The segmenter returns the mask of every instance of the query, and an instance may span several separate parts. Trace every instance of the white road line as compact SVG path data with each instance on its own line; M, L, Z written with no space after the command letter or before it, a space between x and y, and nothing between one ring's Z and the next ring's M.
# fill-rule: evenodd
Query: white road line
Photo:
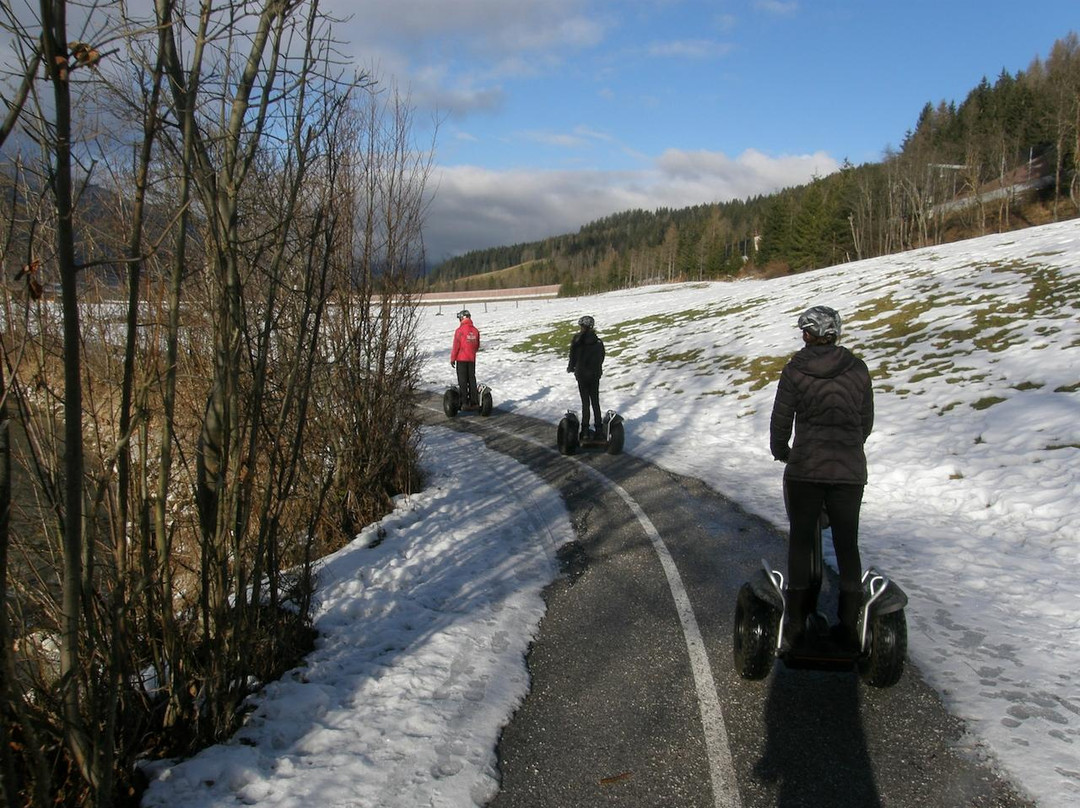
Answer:
M715 808L741 808L741 799L738 791L734 765L716 687L709 664L704 642L690 600L673 559L659 532L641 507L626 490L598 470L574 457L567 458L578 462L581 467L617 493L629 507L648 536L662 566L676 607L689 657L702 719ZM507 434L553 453L558 453L551 446L533 438L491 425L488 429Z
M741 804L729 742L716 688L704 643L691 603L671 554L658 531L638 503L619 485L591 466L581 463L582 467L611 487L624 501L635 515L651 542L667 578L668 585L676 606L688 653L698 698L706 745L715 804L716 808L739 808Z

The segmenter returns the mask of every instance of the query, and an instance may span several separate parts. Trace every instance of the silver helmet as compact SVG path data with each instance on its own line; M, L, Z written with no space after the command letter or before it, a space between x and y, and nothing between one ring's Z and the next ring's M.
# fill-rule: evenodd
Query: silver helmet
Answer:
M838 341L841 335L842 325L841 317L837 311L827 306L816 306L807 310L800 315L797 327L815 337L824 338L832 338Z

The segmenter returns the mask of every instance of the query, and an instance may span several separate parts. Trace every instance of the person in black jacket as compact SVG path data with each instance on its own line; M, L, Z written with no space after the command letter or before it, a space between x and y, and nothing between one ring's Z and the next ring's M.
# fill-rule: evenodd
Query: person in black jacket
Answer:
M858 545L859 518L867 471L864 443L873 428L874 412L871 378L865 362L838 344L841 333L841 315L827 306L816 306L802 313L798 322L805 345L788 362L781 373L770 421L770 447L773 457L785 463L784 481L789 520L788 581L784 641L792 648L804 638L806 618L817 610L818 587L811 586L811 561L823 506L830 524L840 580L838 640L847 647L857 646L856 624L862 604L860 555ZM794 426L794 442L788 446Z
M575 374L581 399L582 413L580 439L587 440L594 436L589 427L590 421L590 406L597 434L602 431L602 421L599 400L599 386L605 354L604 345L595 332L595 322L593 317L587 315L581 317L578 322L580 329L571 342L567 372Z

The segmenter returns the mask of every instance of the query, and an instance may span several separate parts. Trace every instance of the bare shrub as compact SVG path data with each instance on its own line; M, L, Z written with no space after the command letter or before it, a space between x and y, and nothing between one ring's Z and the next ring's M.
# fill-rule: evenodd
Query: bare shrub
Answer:
M423 258L420 238L430 151L413 147L408 101L335 64L330 22L313 2L224 5L207 20L167 0L156 2L154 20L122 20L119 7L104 5L91 33L114 46L68 46L61 0L49 0L50 15L34 31L9 17L2 24L22 49L25 76L48 69L54 101L29 93L7 106L39 147L31 156L7 150L0 198L4 276L0 363L0 675L0 786L8 805L110 805L138 799L137 757L185 754L233 732L250 689L288 669L310 645L315 558L351 539L358 528L387 511L395 494L418 487L413 393L419 372L412 279ZM10 114L0 132L8 145L17 124Z

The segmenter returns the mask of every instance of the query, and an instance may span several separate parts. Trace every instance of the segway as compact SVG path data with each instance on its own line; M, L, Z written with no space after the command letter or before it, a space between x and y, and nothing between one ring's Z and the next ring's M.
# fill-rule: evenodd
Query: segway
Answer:
M493 403L491 390L487 385L477 384L477 392L479 400L479 404L467 404L463 402L458 385L452 385L444 392L443 401L444 412L448 418L453 418L460 412L478 412L481 416L486 417L492 413Z
M803 639L796 645L786 644L783 636L786 584L783 573L773 569L763 559L762 566L739 590L734 619L733 644L735 669L742 678L753 680L765 678L773 668L774 660L778 658L790 669L805 669L847 671L857 669L861 679L870 686L883 688L895 685L902 675L907 649L907 626L904 610L909 598L897 584L871 567L862 574L863 603L856 629L857 647L853 648L834 639L827 617L820 612L809 615ZM811 563L811 589L819 592L823 571L820 522Z
M569 409L558 424L557 443L560 453L564 455L574 455L582 448L600 448L611 454L620 454L623 448L625 437L624 418L612 409L605 413L599 429L583 439L580 435L580 422L575 412Z

